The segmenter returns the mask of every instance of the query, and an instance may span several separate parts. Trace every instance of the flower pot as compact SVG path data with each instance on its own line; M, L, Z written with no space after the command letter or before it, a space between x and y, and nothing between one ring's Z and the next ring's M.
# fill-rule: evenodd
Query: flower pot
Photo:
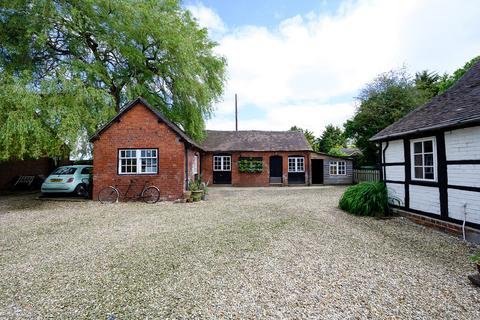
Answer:
M191 196L191 191L185 191L184 194L184 199L189 199Z
M208 197L206 193L203 193L201 197L201 199L205 201L206 199L207 201Z
M197 190L199 191L192 191L192 197L194 202L200 201L203 194L203 191L201 190Z

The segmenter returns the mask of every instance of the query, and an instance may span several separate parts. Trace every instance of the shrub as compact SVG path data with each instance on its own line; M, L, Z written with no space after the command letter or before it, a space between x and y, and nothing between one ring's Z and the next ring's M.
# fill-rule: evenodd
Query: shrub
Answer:
M349 187L345 192L340 200L339 205L340 208L348 212L356 215L381 217L388 214L388 194L386 186L381 182L365 182Z

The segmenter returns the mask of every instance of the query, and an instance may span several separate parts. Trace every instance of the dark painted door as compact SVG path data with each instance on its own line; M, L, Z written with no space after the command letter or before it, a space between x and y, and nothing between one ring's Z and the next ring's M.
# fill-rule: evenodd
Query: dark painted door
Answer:
M224 155L213 155L213 184L231 184L232 177L231 172L231 155L227 155L223 154Z
M270 177L270 183L282 183L282 178L283 172L282 168L283 164L281 156L271 156L270 159L269 163Z
M312 159L311 162L312 162L311 166L312 170L312 184L323 184L324 181L323 180L324 175L323 174L324 167L323 166L323 159Z
M214 171L213 174L213 183L216 184L231 184L231 171Z

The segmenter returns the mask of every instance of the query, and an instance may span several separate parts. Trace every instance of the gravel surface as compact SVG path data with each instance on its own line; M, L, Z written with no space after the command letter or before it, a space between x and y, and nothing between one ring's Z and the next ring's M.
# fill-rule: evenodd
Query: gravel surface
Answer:
M471 286L466 276L475 270L467 258L474 248L449 235L416 225L403 218L380 220L350 216L335 207L344 187L325 187L302 188L211 189L210 199L205 202L190 204L161 203L153 205L134 203L106 205L90 201L85 202L39 201L30 196L0 197L0 318L108 318L112 319L153 318L321 318L327 319L398 318L421 319L480 319L480 289Z

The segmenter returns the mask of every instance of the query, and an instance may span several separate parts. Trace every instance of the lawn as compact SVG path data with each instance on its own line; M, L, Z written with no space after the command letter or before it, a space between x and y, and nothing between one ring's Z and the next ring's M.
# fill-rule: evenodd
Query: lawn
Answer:
M473 249L454 237L416 225L402 218L379 220L350 216L335 207L344 187L314 187L308 188L232 189L212 189L209 201L192 204L161 203L153 205L134 203L103 205L96 202L54 202L34 200L32 196L0 197L0 318L105 318L117 319L154 317L169 318L320 318L333 319L356 318L457 318L480 319L480 290L471 286L466 276L475 270L467 258Z

